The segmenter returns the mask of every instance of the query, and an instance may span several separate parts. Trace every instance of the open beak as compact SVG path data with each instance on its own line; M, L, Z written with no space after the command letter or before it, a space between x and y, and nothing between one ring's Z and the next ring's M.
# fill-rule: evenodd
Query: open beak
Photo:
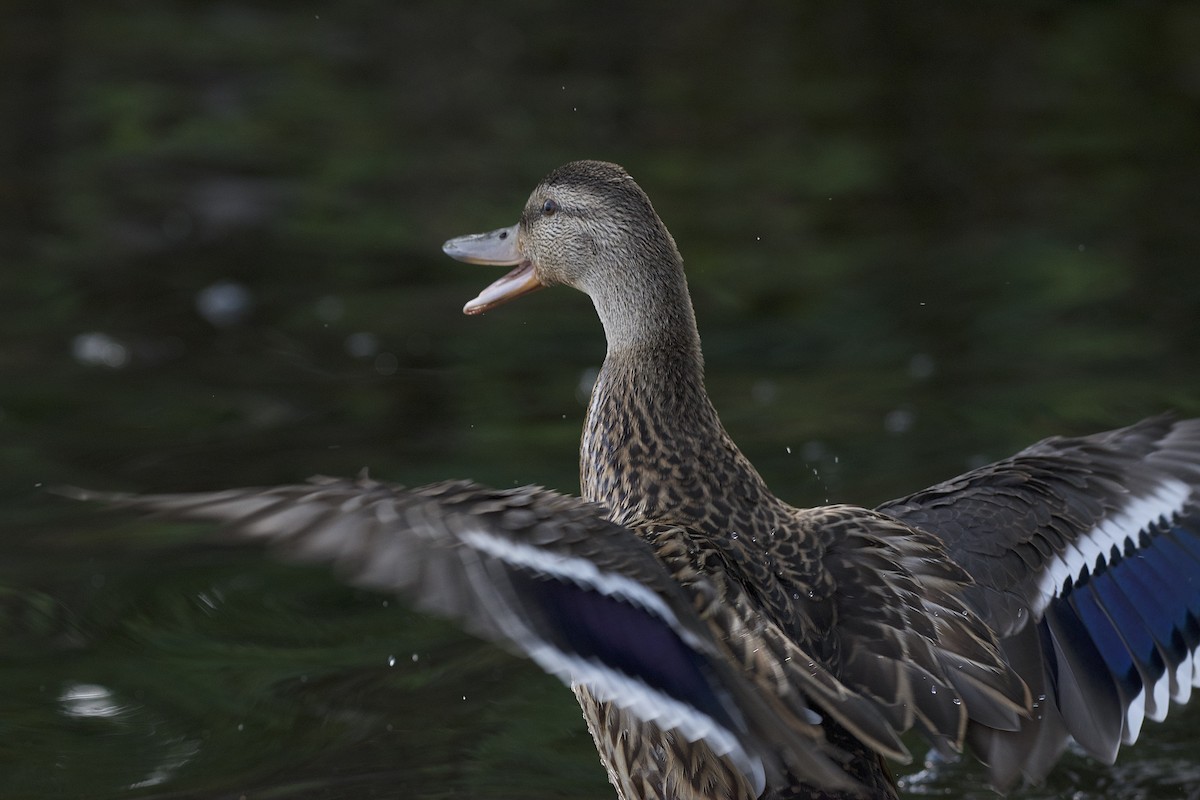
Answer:
M543 283L536 277L532 262L523 256L518 247L518 225L485 233L467 235L447 240L443 246L444 252L454 259L468 263L505 266L516 266L510 272L484 289L479 295L464 306L463 313L470 315L480 314L508 301L543 287Z

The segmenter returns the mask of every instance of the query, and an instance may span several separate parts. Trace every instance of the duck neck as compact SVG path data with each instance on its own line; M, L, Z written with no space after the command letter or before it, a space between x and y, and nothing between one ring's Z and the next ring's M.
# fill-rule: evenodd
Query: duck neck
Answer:
M584 498L607 506L613 518L622 522L650 519L687 523L708 519L716 508L726 508L731 519L739 506L756 504L771 496L760 476L726 433L705 390L700 342L685 282L674 292L658 287L614 308L602 301L595 302L610 345L593 390L581 443L581 487Z

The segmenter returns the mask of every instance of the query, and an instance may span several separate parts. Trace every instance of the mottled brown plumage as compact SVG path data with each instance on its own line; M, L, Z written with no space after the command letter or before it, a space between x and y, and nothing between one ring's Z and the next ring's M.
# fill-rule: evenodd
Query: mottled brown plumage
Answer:
M660 520L673 523L679 541L649 539L681 584L694 572L716 585L720 607L737 613L716 616L718 638L764 692L785 698L794 692L819 705L835 735L843 738L843 726L865 739L880 712L895 732L918 726L941 743L958 748L968 719L953 684L965 664L1012 723L1030 702L1019 679L1009 674L990 632L953 597L953 590L968 585L970 578L951 564L938 541L860 508L844 507L799 511L776 497L725 431L704 389L700 343L678 250L644 194L621 169L605 164L581 163L553 172L532 195L522 222L526 253L557 281L583 288L591 296L606 330L609 351L594 387L581 443L581 483L584 498L605 505L613 520L637 529ZM584 702L585 714L603 755L622 740L662 741L664 734ZM659 746L659 774L690 776L685 786L679 777L662 795L707 797L709 774L681 768L677 748ZM890 782L879 759L857 754L855 778L885 795ZM621 788L627 754L606 757L613 783ZM885 733L871 743L896 758L906 755L899 743ZM877 702L851 714L845 697L856 690ZM809 787L773 786L777 797L809 796ZM813 673L823 673L833 698L822 704ZM630 798L660 796L644 786L622 790ZM946 609L944 629L930 625L933 608ZM586 258L562 242L591 241ZM558 207L550 218L532 213L550 201ZM962 650L942 652L940 642L953 640ZM800 674L790 664L813 664Z
M1011 458L874 510L845 505L797 510L776 497L726 433L704 389L700 343L678 249L645 195L620 166L598 162L574 162L554 171L533 191L517 226L447 241L446 252L462 260L516 267L465 307L475 314L542 286L565 283L590 295L604 328L609 348L594 388L581 441L582 500L531 487L501 491L457 481L410 490L365 479L192 495L105 495L111 501L188 518L224 520L236 535L269 541L286 556L333 563L355 584L404 593L426 609L458 618L473 632L521 652L572 685L613 786L622 799L895 798L896 787L884 759L908 759L898 735L915 728L945 753L969 744L988 762L995 786L1044 776L1071 735L1101 759L1135 738L1143 715L1161 719L1170 698L1183 703L1200 673L1194 666L1200 642L1200 422L1157 419L1105 435L1043 442ZM1152 598L1143 588L1152 578L1172 582Z

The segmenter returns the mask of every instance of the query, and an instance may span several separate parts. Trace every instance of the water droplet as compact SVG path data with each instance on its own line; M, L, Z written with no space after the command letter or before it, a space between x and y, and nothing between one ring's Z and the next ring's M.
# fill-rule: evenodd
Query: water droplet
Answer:
M399 367L399 360L392 352L381 352L374 357L373 366L377 374L385 376L389 376L395 374Z
M588 368L581 372L579 376L576 388L576 396L578 401L583 405L587 405L589 399L599 374L598 368Z
M936 370L936 363L931 355L924 353L916 353L910 360L908 367L910 377L916 380L927 380L935 374Z
M107 334L96 332L91 332L77 335L72 341L71 348L73 358L80 363L92 366L103 366L115 369L124 367L130 362L130 351L124 344Z
M758 381L752 386L751 393L752 398L758 405L769 405L775 402L778 396L778 389L776 384L772 381L764 379Z
M324 295L318 299L314 305L314 312L319 319L326 323L335 322L341 319L344 314L344 304L341 298L333 295Z
M198 292L194 301L197 312L214 327L227 328L238 324L245 320L252 311L255 303L252 293L244 286L234 281L223 280L215 283Z
M906 433L912 428L915 421L915 415L912 410L905 408L899 408L891 411L886 414L884 420L884 428L886 432L895 435Z
M375 334L367 331L360 331L348 335L343 342L343 347L347 354L353 358L360 359L366 359L374 357L380 350L380 340Z

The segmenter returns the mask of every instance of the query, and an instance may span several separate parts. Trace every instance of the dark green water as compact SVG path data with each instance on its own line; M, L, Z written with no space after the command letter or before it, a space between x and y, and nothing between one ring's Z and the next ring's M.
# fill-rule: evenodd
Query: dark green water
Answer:
M649 193L684 251L705 343L710 390L727 426L778 492L796 503L879 503L1051 435L1111 428L1163 410L1200 415L1200 7L1081 5L1042 13L943 7L607 4L589 13L558 4L167 2L151 4L6 3L0 11L0 790L0 798L542 798L612 797L569 692L532 668L387 598L346 589L321 571L278 566L254 551L208 545L205 529L140 520L49 498L39 486L65 483L143 491L269 484L369 468L374 476L414 484L460 475L501 486L537 482L573 491L583 390L604 349L588 300L565 290L546 291L476 320L458 311L496 272L445 260L439 246L448 236L512 224L532 184L558 163L583 156L622 161ZM1200 714L1194 706L1152 725L1112 768L1069 754L1046 785L1019 798L1200 798ZM911 787L914 795L992 798L969 759Z

